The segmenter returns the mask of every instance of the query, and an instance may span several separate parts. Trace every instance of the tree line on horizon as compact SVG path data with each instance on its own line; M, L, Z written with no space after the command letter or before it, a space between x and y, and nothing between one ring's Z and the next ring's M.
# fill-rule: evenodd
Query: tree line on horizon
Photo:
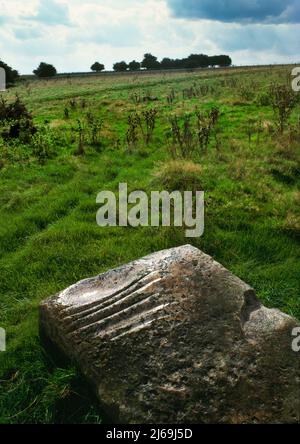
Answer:
M217 66L224 67L228 67L232 65L232 60L229 55L210 56L202 54L191 54L188 58L178 59L164 58L159 62L157 57L149 53L145 54L142 63L134 60L127 64L125 61L117 62L113 65L113 70L116 72L137 71L142 70L189 69L215 67ZM39 77L51 77L56 76L57 72L54 66L46 63L41 63L37 69L32 72ZM97 72L101 72L105 70L105 65L97 61L90 67L91 71Z
M222 55L210 56L203 54L191 54L189 57L181 59L173 59L166 57L159 61L158 58L147 52L141 62L134 60L127 64L125 61L117 62L113 65L113 70L116 72L123 72L130 71L135 72L141 70L150 70L185 69L190 69L214 67L228 67L232 65L232 59L227 55ZM37 77L44 78L57 76L57 69L51 64L41 62L39 66L33 72ZM10 86L16 82L20 76L18 72L0 60L0 67L5 68L7 80L7 85ZM105 70L105 65L99 62L95 62L90 69L95 72L101 72Z
M113 65L113 69L117 72L136 71L143 69L149 70L170 69L187 69L204 68L220 66L221 67L228 67L232 65L232 59L227 55L210 56L202 54L191 54L188 58L179 59L163 58L160 62L153 54L146 53L142 62L138 62L134 60L128 64L124 61L118 62ZM97 62L90 68L94 71L102 72L105 68L103 64Z

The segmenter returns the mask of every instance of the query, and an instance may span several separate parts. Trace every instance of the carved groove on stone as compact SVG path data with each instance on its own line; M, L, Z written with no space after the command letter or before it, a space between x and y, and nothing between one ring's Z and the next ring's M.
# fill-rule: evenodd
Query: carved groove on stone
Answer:
M259 302L253 289L200 250L189 245L156 253L96 277L79 282L42 303L40 309L40 331L76 364L93 386L102 405L110 417L118 423L155 424L226 423L300 423L300 406L299 355L293 353L291 332L299 325L296 320L279 311L266 308Z

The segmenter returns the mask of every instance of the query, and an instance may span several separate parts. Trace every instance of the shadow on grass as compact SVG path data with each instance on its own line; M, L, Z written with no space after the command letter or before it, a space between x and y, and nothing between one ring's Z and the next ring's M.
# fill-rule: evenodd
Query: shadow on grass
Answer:
M53 411L52 422L56 424L113 424L111 417L107 415L98 400L90 383L88 383L76 365L61 352L55 344L48 339L42 332L40 335L41 345L43 352L45 364L49 371L52 375L57 369L68 372L71 369L73 373L68 381L68 386L63 396L55 400L52 406Z

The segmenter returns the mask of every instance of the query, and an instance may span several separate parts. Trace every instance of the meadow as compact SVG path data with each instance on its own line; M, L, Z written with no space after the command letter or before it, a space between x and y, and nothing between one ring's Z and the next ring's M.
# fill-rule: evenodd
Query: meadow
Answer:
M39 338L38 307L41 301L76 282L159 250L191 243L213 257L242 279L254 287L260 300L268 307L277 308L300 319L300 106L299 93L286 104L286 91L291 90L291 66L229 70L216 69L191 72L138 75L102 76L32 81L26 81L2 94L7 103L15 101L16 94L32 115L32 133L24 123L18 137L5 137L7 122L2 124L0 146L0 326L7 330L7 352L0 354L0 423L99 423L107 421L93 395L74 366L56 360ZM97 195L102 190L116 191L122 182L128 183L129 191L142 190L149 193L153 190L205 190L206 214L204 237L186 240L184 228L119 228L101 228L96 225ZM282 115L283 101L287 115Z

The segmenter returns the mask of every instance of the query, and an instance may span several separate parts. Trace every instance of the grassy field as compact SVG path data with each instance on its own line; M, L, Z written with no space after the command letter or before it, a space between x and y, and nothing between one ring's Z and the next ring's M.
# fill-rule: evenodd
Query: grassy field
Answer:
M105 420L93 396L74 368L54 362L40 342L38 328L38 308L40 301L81 279L95 275L161 249L192 243L210 255L255 288L261 301L269 307L275 307L300 319L300 148L299 103L295 106L282 134L278 133L269 91L271 83L289 85L291 68L278 68L229 71L215 70L202 72L159 75L66 79L25 83L2 95L11 101L17 93L32 113L39 131L31 141L0 141L0 326L8 331L8 351L0 354L0 423L98 423ZM117 191L120 182L127 182L129 190L190 189L204 190L206 194L206 227L204 236L199 239L186 239L182 228L99 228L96 223L96 195L103 190ZM207 113L218 107L218 120L211 132L208 145L189 146L190 138L196 134L195 118L198 112ZM147 140L140 130L128 126L128 117L137 111L143 120L143 111L157 110L154 131ZM185 118L190 136L184 135L188 152L183 159L181 145L171 137L176 115L181 129Z

